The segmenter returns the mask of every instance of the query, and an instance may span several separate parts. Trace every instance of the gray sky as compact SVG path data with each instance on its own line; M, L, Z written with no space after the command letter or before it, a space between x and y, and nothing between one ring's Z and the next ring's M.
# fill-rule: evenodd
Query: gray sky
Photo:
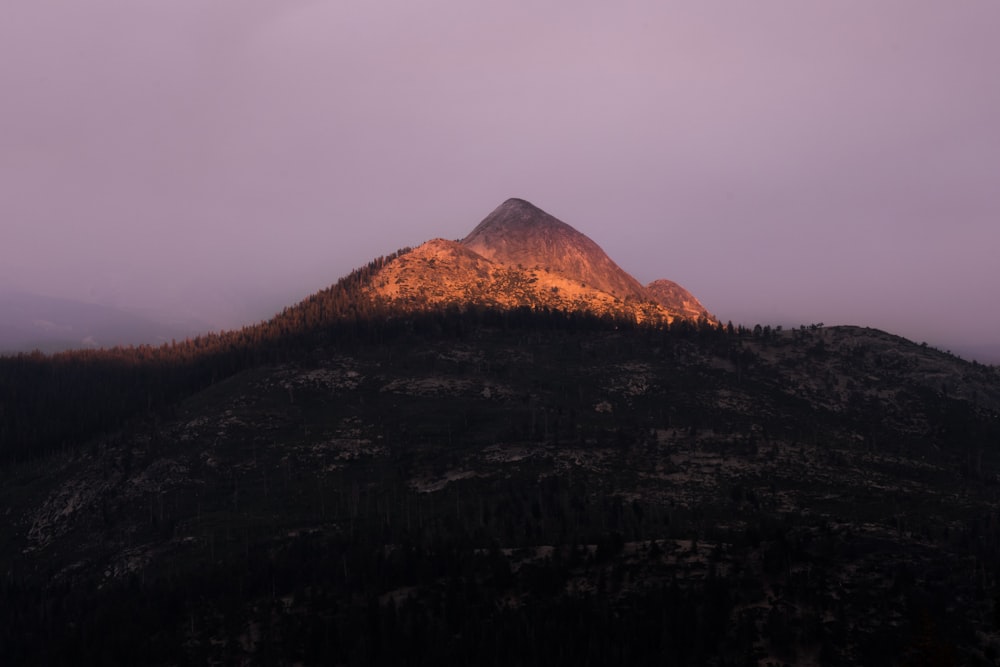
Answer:
M376 256L435 237L461 238L505 198L522 196L588 235L643 283L663 277L682 283L722 319L746 323L849 323L873 326L945 347L969 342L1000 343L1000 218L1000 2L888 0L717 2L564 2L181 0L5 0L0 34L0 287L198 317L219 327L240 325L307 296Z

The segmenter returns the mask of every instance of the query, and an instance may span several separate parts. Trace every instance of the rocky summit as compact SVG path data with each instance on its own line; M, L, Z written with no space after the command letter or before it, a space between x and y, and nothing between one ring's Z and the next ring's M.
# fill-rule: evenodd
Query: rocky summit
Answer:
M540 267L621 299L648 300L640 283L623 270L592 240L575 229L524 200L510 198L490 214L462 241L463 245L500 264L529 267Z
M506 200L459 242L434 239L392 260L372 279L369 292L373 298L400 308L423 309L449 304L508 308L522 306L628 317L639 322L670 322L676 319L715 319L691 294L672 281L658 281L647 288L615 263L595 242L569 225L524 200L514 198ZM671 289L660 288L661 283L672 285Z

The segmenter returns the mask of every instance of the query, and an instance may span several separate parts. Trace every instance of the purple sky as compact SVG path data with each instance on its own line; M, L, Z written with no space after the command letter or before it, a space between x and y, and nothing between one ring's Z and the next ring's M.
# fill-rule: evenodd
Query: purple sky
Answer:
M1000 343L1000 38L1000 2L889 0L718 2L565 2L178 0L5 0L0 30L0 286L200 318L220 328L258 319L319 289L372 258L434 237L461 238L506 197L524 197L588 235L643 283L663 276L683 284L721 318L746 323L852 323L873 326L945 347L968 343Z

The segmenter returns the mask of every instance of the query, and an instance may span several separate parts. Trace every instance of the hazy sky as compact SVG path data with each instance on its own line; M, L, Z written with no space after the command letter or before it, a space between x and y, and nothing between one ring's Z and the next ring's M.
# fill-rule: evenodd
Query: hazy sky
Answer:
M0 287L198 316L217 326L233 326L305 297L376 256L435 237L461 238L505 198L522 196L588 235L643 283L663 276L683 284L724 321L865 324L943 346L971 341L1000 343L1000 4L994 0L862 0L719 2L525 2L296 0L5 0L0 34Z

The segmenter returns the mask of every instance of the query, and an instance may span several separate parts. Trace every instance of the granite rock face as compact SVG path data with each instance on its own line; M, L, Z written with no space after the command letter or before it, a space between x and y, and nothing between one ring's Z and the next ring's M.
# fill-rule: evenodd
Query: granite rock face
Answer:
M619 266L592 240L569 225L524 200L510 198L494 210L460 242L433 239L392 261L372 280L370 291L372 297L402 308L421 309L451 304L502 307L530 306L629 317L641 322L652 321L672 322L675 318L715 320L696 298L675 283L662 280L646 288Z

